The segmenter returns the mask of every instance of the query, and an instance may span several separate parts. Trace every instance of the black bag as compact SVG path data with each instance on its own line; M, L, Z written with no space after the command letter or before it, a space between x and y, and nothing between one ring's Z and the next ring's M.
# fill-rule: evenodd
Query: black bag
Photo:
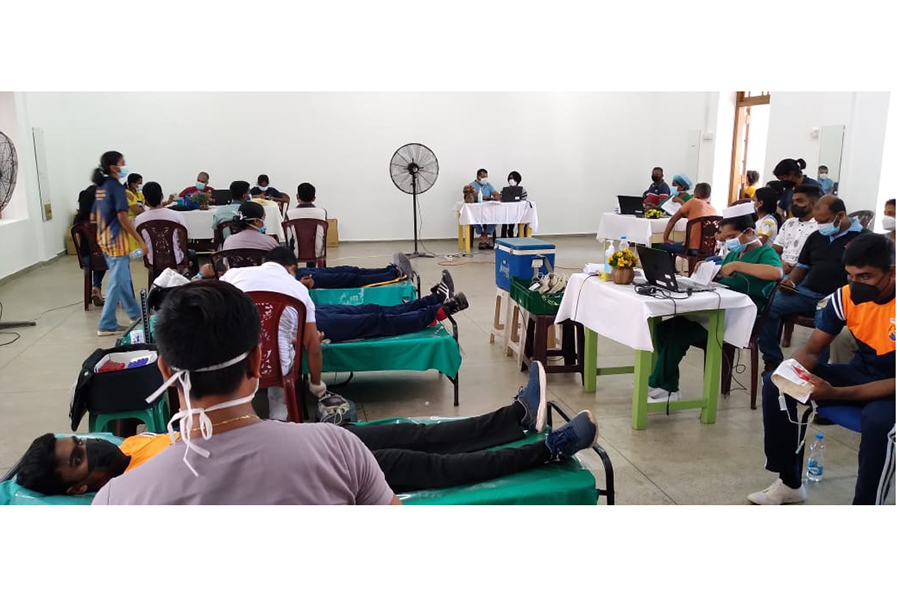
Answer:
M69 414L72 431L76 431L85 413L90 412L97 414L115 412L144 410L151 406L145 399L158 389L164 382L156 362L152 361L144 366L128 369L103 373L94 373L95 366L105 357L111 354L145 350L156 351L156 344L130 344L107 349L97 349L86 359L81 368L71 401ZM168 395L164 394L153 403L166 401Z

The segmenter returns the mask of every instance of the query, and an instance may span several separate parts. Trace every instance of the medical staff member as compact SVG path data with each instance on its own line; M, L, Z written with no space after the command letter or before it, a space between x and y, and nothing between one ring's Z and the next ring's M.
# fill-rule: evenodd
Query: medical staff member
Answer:
M482 201L489 200L500 200L500 195L488 181L488 171L482 168L477 171L476 178L470 185L474 188L476 196ZM480 236L481 240L478 246L481 250L493 248L492 237L496 229L496 224L489 224L487 225L475 225L475 234Z

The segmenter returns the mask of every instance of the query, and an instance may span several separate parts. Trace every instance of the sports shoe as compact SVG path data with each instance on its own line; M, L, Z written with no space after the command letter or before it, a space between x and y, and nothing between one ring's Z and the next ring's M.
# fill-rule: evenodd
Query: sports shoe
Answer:
M458 293L453 296L443 303L442 307L446 315L449 316L468 308L469 304L466 297L463 293Z
M674 392L669 392L666 390L659 388L654 388L650 387L648 394L648 402L653 403L668 402L666 401L672 402L682 400L682 395L679 389Z
M113 330L99 329L98 327L97 334L98 336L103 337L116 335L125 332L127 329L127 327L121 325L117 325L117 328Z
M545 442L549 449L553 458L569 458L579 451L590 447L596 442L598 435L598 429L595 421L590 411L586 410L577 414L572 420L556 430L549 433Z
M800 488L796 489L791 488L784 484L780 477L774 483L764 490L750 494L746 497L750 502L757 505L776 505L798 503L804 502L807 498L806 486L802 483Z
M543 366L540 362L536 361L531 364L528 384L519 390L514 400L524 407L526 414L521 424L536 432L542 432L546 425L546 413L547 409L546 390L546 374Z
M393 253L392 260L393 263L401 273L408 278L411 278L414 273L414 271L408 257L402 252Z
M441 295L444 303L454 296L455 290L453 279L448 270L442 270L442 277L440 282L431 288L431 293Z

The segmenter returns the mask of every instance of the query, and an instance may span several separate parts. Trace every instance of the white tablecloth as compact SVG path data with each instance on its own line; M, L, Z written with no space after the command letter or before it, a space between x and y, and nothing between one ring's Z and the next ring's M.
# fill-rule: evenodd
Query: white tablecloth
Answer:
M538 217L536 208L532 201L510 202L505 203L490 201L479 203L460 203L459 214L459 225L468 225L515 224L525 223L529 224L533 233L537 233L538 227Z
M689 298L672 301L638 295L632 285L618 285L610 281L604 282L597 277L579 273L570 277L557 317L557 324L569 318L582 324L602 336L637 350L652 351L653 345L648 322L649 318L684 314L694 311L725 309L724 340L737 347L744 347L749 341L757 313L757 307L747 295L718 287L716 293L697 293ZM700 322L708 320L699 315L695 317L684 315Z
M188 236L191 239L211 239L214 237L213 222L214 216L219 207L215 206L207 210L180 211L179 214L184 217L187 224ZM281 215L277 206L273 205L264 206L265 212L266 234L276 234L279 240L283 239L282 222Z
M601 242L605 239L619 240L624 235L629 242L643 244L647 246L651 245L651 237L655 234L663 234L669 218L665 217L658 219L649 219L639 218L633 215L624 215L613 213L603 213L598 227L597 240ZM674 231L686 232L687 220L681 219L675 224Z

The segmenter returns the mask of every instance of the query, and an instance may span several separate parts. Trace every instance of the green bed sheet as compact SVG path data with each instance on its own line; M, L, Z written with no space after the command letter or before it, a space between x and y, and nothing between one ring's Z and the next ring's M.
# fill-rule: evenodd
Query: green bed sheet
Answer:
M391 306L416 299L416 290L412 283L406 281L401 283L383 286L364 288L332 289L319 289L313 288L309 293L315 305L329 304L350 305L373 304L384 306Z

